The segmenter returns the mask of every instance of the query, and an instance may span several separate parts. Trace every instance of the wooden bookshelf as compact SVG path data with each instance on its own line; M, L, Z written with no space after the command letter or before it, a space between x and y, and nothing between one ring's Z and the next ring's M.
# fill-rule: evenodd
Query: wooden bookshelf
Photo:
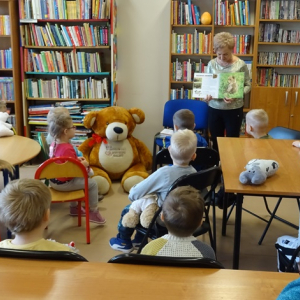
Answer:
M0 15L9 15L10 29L12 34L0 35L0 49L3 50L11 48L12 54L12 68L0 69L0 77L13 77L14 95L14 100L6 100L7 106L10 110L10 114L15 115L15 124L13 124L16 130L17 134L22 135L23 131L22 130L23 121L22 108L21 83L20 62L20 57L19 30L18 21L19 23L18 14L18 0L0 0Z
M24 124L27 136L35 138L36 126L47 126L44 113L39 120L34 120L34 115L29 115L29 107L37 105L54 105L58 102L67 106L69 102L76 101L80 106L87 105L99 105L99 109L104 106L116 105L116 92L117 88L116 77L116 19L117 9L115 0L105 1L110 5L103 11L108 17L100 18L94 17L95 10L94 1L90 10L85 10L87 6L75 7L76 15L82 17L68 19L72 11L62 8L69 3L63 0L57 5L62 5L61 9L52 10L49 6L55 5L49 0L45 0L49 8L42 7L34 10L26 10L26 5L44 0L33 0L32 2L22 0L19 13L22 51L22 69L23 79ZM79 123L74 121L74 125L83 126ZM82 0L80 5L89 0ZM102 9L99 7L98 13ZM104 89L103 84L107 84Z

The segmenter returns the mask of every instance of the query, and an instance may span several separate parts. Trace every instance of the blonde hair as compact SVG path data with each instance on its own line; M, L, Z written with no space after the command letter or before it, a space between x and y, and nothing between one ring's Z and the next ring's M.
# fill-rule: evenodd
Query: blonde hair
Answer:
M4 160L1 160L0 158L0 170L4 170L5 169L9 171L11 173L15 172L14 171L14 168L11 164Z
M16 233L29 232L38 227L41 223L47 211L50 207L51 199L51 195L49 190L45 184L38 180L26 178L12 181L4 188L0 194L0 219L11 232Z
M219 49L222 48L226 48L226 46L229 50L233 50L235 45L235 41L233 35L227 32L221 32L217 34L216 34L213 39L213 43L215 52Z
M63 107L55 107L50 110L47 116L48 128L49 135L55 140L56 139L61 137L63 133L64 130L69 127L72 122L72 119L69 113L68 109L67 109Z
M191 160L193 155L196 151L197 145L197 138L194 132L188 129L183 129L185 130L179 130L174 133L171 137L171 143L169 149L170 154L172 158L177 164L182 165L188 164Z
M180 129L188 129L193 130L195 125L195 117L192 111L188 109L180 109L182 110L178 110L173 116L173 124L177 126L179 130Z
M204 209L204 201L200 194L198 190L190 186L177 187L177 188L170 192L163 203L162 209L164 222L169 232L174 235L180 237L187 237L192 235L195 230L199 227L203 217Z
M251 126L255 129L263 129L267 127L268 127L268 123L269 119L268 120L268 115L265 110L261 109L251 109L246 115L246 124L250 125Z
M6 112L7 110L6 101L4 100L0 100L0 112Z

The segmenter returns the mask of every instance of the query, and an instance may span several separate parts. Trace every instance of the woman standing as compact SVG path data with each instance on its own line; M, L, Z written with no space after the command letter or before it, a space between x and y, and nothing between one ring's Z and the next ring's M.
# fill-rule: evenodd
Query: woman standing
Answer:
M226 137L239 137L243 116L243 108L244 102L243 98L238 98L234 99L230 98L218 99L213 99L211 95L207 95L206 100L208 102L209 108L208 124L214 149L218 150L217 141L217 137L224 137L226 132ZM209 62L207 68L207 73L217 74L224 73L245 72L244 90L244 94L248 93L251 88L251 82L248 69L244 61L240 59L232 53L235 45L234 37L229 33L225 32L222 32L215 35L213 40L214 50L217 56L217 57Z

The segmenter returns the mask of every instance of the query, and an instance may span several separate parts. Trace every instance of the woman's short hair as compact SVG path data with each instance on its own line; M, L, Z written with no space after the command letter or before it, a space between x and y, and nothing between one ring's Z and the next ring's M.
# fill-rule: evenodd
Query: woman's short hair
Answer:
M203 217L204 209L204 201L200 194L198 190L190 186L177 187L177 188L170 192L163 203L162 209L164 222L169 232L174 235L180 237L184 237L191 236L195 230L199 227Z
M55 107L50 110L47 116L48 128L49 135L54 139L59 138L60 138L64 130L69 127L72 122L72 119L69 113L68 109L67 109L63 107Z
M0 221L4 223L6 227L8 227L10 231L16 233L29 232L38 227L41 223L47 211L50 207L51 201L51 193L45 184L38 180L26 178L12 181L4 188L0 194Z
M193 130L195 125L195 117L192 111L188 109L180 109L182 110L178 110L173 116L173 124L177 126L179 130L180 129L188 129Z
M256 129L269 127L268 126L268 122L269 120L268 115L265 110L261 109L251 109L246 115L246 123Z
M188 129L183 129L185 130L179 130L173 133L171 137L171 143L169 149L170 154L172 158L176 163L180 165L184 165L188 164L191 160L193 155L196 151L197 145L197 138L194 132Z
M226 47L231 50L233 50L235 45L235 41L233 35L227 32L220 32L215 35L213 39L213 43L215 52L219 49L222 48L226 48Z

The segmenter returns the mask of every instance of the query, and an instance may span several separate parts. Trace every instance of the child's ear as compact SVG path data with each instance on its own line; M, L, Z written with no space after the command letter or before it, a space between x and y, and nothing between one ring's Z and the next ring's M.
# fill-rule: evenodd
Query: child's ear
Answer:
M164 219L163 212L161 212L160 217L163 222L164 222Z
M48 208L44 215L43 220L44 222L48 222L50 219L50 208Z
M174 124L174 131L178 131L178 126Z
M191 159L193 161L196 159L197 155L198 154L194 153Z
M195 128L196 124L197 123L194 123L194 127L192 128Z

